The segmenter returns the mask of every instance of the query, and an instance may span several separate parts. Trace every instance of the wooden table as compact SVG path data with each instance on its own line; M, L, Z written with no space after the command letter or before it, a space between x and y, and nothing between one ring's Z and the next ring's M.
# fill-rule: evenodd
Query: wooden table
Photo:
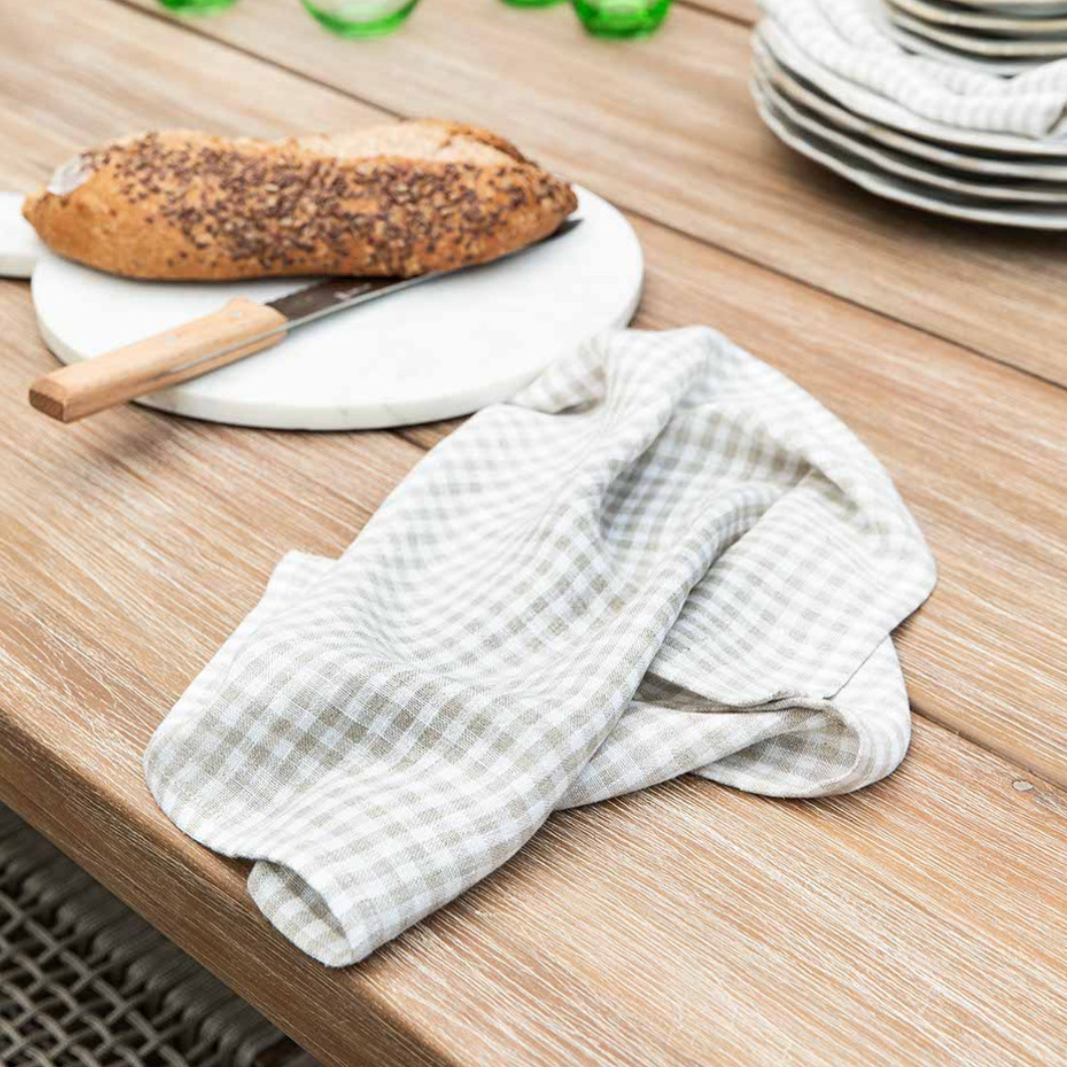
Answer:
M941 586L899 636L916 716L913 752L888 781L847 798L801 803L758 799L691 778L554 819L505 869L356 968L332 972L304 957L270 930L244 895L245 868L186 841L154 807L141 780L140 753L158 720L249 607L285 549L338 554L407 471L451 426L361 434L315 435L242 431L125 408L70 427L47 421L24 403L27 383L52 363L36 334L26 285L0 282L0 797L321 1058L333 1065L768 1065L1060 1064L1067 1061L1067 596L1067 285L1067 250L1062 239L959 225L876 201L782 149L759 124L745 89L751 0L680 2L656 39L623 46L586 39L567 7L525 13L493 0L427 0L398 36L366 45L329 38L290 0L244 0L218 18L172 22L152 0L39 0L0 11L0 183L28 190L78 147L150 125L264 134L346 127L392 115L439 114L498 128L547 165L611 198L633 218L647 253L648 282L641 327L710 323L788 374L849 422L888 465L939 556Z

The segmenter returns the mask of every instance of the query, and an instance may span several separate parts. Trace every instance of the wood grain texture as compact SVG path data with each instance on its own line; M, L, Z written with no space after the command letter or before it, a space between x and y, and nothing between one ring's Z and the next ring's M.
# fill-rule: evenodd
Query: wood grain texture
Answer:
M756 0L682 0L687 5L745 24L750 24L758 18L758 8Z
M924 525L941 566L941 586L929 608L903 632L903 651L912 669L912 694L923 713L1067 786L1067 661L1060 636L1067 631L1067 602L1047 592L1067 579L1067 499L1061 491L1067 472L1066 397L1063 391L1034 381L698 243L637 222L649 265L648 293L639 324L659 327L700 322L717 326L790 375L845 418L883 458ZM72 0L50 0L51 14L21 21L18 54L28 55L46 46L60 11L78 35L79 51L56 80L74 79L83 62L99 72L95 84L102 112L109 98L123 99L123 85L134 76L125 66L157 67L171 50L172 84L190 86L189 96L212 114L262 129L258 100L284 101L283 122L292 113L325 114L348 103L327 89L262 66L224 47L185 32L180 50L172 50L173 30L162 18L148 18L115 4L107 37L94 32L89 8ZM126 117L130 128L144 128L158 112L180 124L175 97L159 92L136 101L138 115ZM201 101L192 90L202 70L225 70L231 88L215 82L210 98ZM26 116L45 125L62 114L63 96L58 90ZM11 89L25 99L32 94L32 65L28 63ZM69 134L54 158L64 158L78 143ZM422 442L437 440L443 429L432 428ZM254 77L256 95L239 90ZM360 122L381 120L364 108Z
M275 560L290 547L337 555L438 432L303 435L229 429L127 408L66 428L36 415L23 402L25 386L51 363L36 337L25 285L0 283L0 794L96 875L326 1061L336 1065L609 1065L1002 1065L1059 1064L1067 1057L1067 919L1062 882L1067 794L1006 760L920 718L912 755L890 780L853 797L810 803L767 801L690 779L552 819L535 841L495 876L354 969L327 972L270 931L244 894L245 869L185 840L154 807L141 780L140 753L155 724L254 600ZM650 271L643 326L710 321L795 378L850 422L888 463L942 559L942 588L902 635L909 682L922 707L1050 770L1063 770L1063 501L1063 392L650 224L640 225ZM0 181L35 181L81 141L162 123L262 132L372 112L332 91L116 5L99 21L100 5L54 0L23 10L8 39L15 60L0 83ZM88 100L66 86L84 80Z
M307 129L345 129L382 121L381 110L320 86L307 86L303 80L278 74L235 50L198 43L159 20L136 16L117 5L47 0L16 12L8 5L0 13L0 30L3 34L3 77L0 88L6 102L0 120L4 148L2 179L6 188L30 192L39 187L57 165L83 147L150 128L202 128L225 134L272 138Z
M218 18L182 23L183 30L231 42L401 115L435 114L488 125L511 137L544 164L626 207L806 282L1060 383L1067 383L1067 361L1061 345L1067 300L1067 243L1057 236L956 222L877 199L785 148L760 123L748 92L749 28L691 7L678 7L658 35L626 50L624 65L617 44L587 39L566 4L532 14L495 1L440 0L422 5L401 34L364 49L329 37L292 0L258 0L239 4ZM121 0L155 11L157 0Z
M1060 867L1067 840L1067 795L936 727L920 724L915 747L902 772L853 798L807 804L769 801L689 780L553 819L532 845L497 875L357 968L329 972L283 943L255 913L243 891L242 867L186 841L154 808L142 782L138 757L155 722L249 603L278 550L293 544L336 553L416 453L386 435L318 436L219 430L127 408L71 428L38 419L10 403L6 380L41 359L5 350L0 381L0 442L10 451L16 435L28 446L0 487L0 613L3 621L0 777L4 796L80 861L331 1064L591 1065L964 1063L976 1067L1058 1062L1067 1030L1067 966L1059 949L1067 932ZM9 293L0 294L3 335L30 350L30 315ZM46 515L27 507L28 486L45 473L55 486ZM312 471L346 471L344 491Z
M289 546L336 554L420 452L386 434L310 435L227 430L127 408L69 428L39 418L12 397L9 381L31 375L42 362L24 292L9 284L0 293L0 443L7 458L0 487L0 783L5 797L92 871L331 1064L371 1064L768 1064L1054 1064L1067 1050L1067 970L1061 863L1067 843L1067 795L938 727L919 723L916 744L901 773L860 795L817 803L768 802L691 779L557 818L503 871L357 968L331 973L298 953L267 928L243 893L243 869L183 839L150 803L138 759L154 724L253 599L271 563ZM33 489L44 477L54 491L35 502Z

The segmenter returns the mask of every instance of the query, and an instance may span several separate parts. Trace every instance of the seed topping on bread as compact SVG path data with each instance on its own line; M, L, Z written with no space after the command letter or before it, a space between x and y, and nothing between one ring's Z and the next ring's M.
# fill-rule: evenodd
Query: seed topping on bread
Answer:
M500 138L453 123L412 123L334 139L317 137L279 142L243 139L233 141L185 132L150 133L85 152L68 171L79 177L27 202L26 216L58 251L98 266L139 277L245 277L308 273L413 274L485 261L550 233L577 204L570 187L537 167ZM95 240L69 229L77 221L94 226ZM393 154L356 155L377 146ZM406 142L417 155L395 154ZM93 256L78 252L90 243Z

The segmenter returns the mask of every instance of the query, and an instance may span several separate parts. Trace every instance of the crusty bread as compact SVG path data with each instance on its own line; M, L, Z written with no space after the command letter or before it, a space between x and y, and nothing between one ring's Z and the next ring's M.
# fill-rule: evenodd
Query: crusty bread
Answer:
M412 275L489 261L549 235L577 207L573 189L524 158L511 144L483 130L448 122L412 121L335 136L314 136L277 142L249 139L230 140L188 131L154 132L88 150L57 171L47 189L25 201L24 214L48 247L66 257L112 273L143 279L217 280L286 275Z

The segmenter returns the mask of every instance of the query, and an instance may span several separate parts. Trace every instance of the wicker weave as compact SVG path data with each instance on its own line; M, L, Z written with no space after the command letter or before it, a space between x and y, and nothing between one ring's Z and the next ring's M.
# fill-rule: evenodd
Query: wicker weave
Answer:
M315 1063L259 1014L105 890L9 810L0 805L0 1066L5 1067L268 1067L316 1067Z

